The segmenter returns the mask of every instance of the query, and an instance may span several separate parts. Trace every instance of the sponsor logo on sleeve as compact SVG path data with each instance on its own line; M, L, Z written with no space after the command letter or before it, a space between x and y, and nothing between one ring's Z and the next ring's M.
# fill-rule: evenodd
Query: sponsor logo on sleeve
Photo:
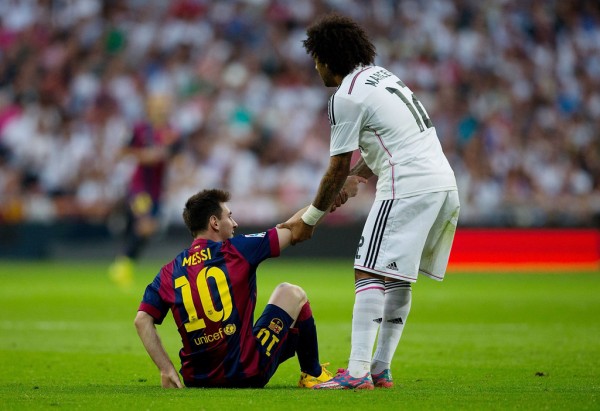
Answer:
M266 233L267 232L261 232L263 233L246 234L245 237L265 237Z

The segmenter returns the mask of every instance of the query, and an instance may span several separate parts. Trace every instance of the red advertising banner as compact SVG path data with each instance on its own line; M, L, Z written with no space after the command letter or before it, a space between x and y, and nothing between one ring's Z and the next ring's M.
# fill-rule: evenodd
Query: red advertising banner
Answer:
M468 229L459 227L456 233L448 269L455 271L468 269L497 270L515 269L550 270L566 270L571 269L600 270L600 231L591 229Z

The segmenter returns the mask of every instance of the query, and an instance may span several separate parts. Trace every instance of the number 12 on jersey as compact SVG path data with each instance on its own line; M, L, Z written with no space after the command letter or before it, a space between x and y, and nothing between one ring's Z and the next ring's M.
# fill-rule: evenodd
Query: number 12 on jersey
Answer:
M395 88L391 87L386 87L386 90L392 94L394 94L400 98L411 112L420 129L421 132L428 128L434 127L431 120L428 116L419 100L418 100L414 94L412 94L412 102L399 90ZM406 85L400 80L396 83L402 88L406 88Z

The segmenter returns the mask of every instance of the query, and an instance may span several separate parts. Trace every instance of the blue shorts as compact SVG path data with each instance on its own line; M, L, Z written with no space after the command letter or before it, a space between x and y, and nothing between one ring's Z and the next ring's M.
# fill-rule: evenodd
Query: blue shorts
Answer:
M184 380L186 387L254 388L262 388L268 383L281 363L295 355L298 342L298 328L290 328L294 321L287 312L275 305L268 304L253 327L252 332L254 339L250 338L246 343L252 347L241 347L242 350L251 352L251 369L242 369L241 364L233 364L235 369L232 376L227 377L220 372L217 379L211 379L207 377L213 370L214 365L203 364L193 369L190 374L198 373L200 378L196 379L192 374L192 380Z

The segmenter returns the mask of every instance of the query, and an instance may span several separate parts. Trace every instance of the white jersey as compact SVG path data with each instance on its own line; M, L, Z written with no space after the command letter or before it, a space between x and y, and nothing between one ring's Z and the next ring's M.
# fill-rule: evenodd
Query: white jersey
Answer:
M376 200L396 199L425 193L456 190L456 182L454 174L443 152L434 127L424 108L411 91L399 78L382 67L374 66L361 66L346 76L329 101L328 113L331 126L330 156L332 156L360 149L361 155L368 166L378 178L376 194Z

